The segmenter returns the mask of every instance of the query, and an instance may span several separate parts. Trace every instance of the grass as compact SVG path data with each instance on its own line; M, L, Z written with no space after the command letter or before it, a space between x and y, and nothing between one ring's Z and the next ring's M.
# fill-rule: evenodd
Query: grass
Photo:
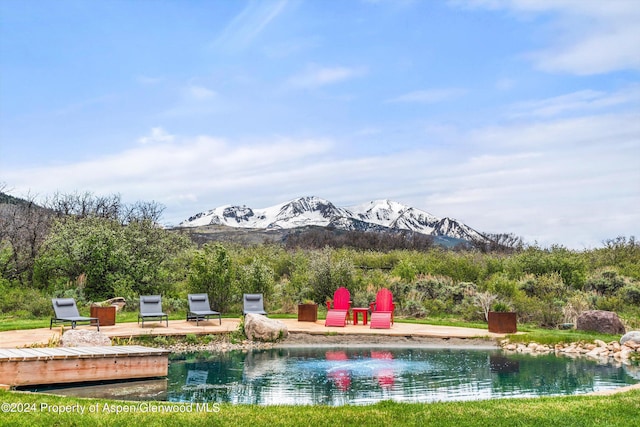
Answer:
M545 426L554 425L587 427L592 426L624 426L635 425L640 409L640 389L605 397L591 396L580 396L490 400L470 402L442 402L427 404L412 404L387 401L365 406L345 406L328 408L324 406L267 406L216 404L198 407L194 404L178 404L167 402L124 402L99 399L87 399L15 392L0 391L0 402L5 404L0 415L0 424L16 426L165 426L302 426L306 425L325 426L428 426L435 425L444 427L485 426ZM136 412L122 412L126 409Z
M592 342L597 339L607 342L616 341L620 340L620 335L612 335L592 332L573 330L557 330L533 329L523 334L511 334L507 336L511 343L526 343L535 342L539 344L555 345L556 344L568 344L574 342Z

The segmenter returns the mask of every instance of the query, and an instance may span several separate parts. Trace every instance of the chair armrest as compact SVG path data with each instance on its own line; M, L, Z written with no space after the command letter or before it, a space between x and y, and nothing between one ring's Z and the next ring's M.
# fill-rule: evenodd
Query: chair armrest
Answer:
M331 305L332 301L331 300L327 300L329 301L326 301L326 306L328 311L329 310L331 309Z
M372 312L375 310L375 302L373 302L369 304L369 307Z

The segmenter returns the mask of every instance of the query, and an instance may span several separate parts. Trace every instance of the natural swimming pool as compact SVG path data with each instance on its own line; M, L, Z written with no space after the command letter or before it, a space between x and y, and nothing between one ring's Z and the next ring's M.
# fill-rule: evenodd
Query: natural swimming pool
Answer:
M424 402L582 394L611 389L640 382L637 367L605 365L583 358L574 359L552 355L536 356L522 354L508 355L497 349L449 348L367 347L307 347L214 353L207 356L202 354L184 354L171 361L167 380L112 384L88 387L42 388L37 390L63 394L140 400L149 399L176 402L225 402L239 404L278 405L321 405L370 404L383 400L407 402Z

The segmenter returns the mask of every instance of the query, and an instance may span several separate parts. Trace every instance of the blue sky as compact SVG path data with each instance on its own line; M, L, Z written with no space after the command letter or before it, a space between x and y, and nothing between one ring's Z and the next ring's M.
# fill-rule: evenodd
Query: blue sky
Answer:
M174 225L195 213L230 203L260 208L312 194L346 207L385 197L439 215L455 218L482 232L510 232L544 246L558 244L577 249L597 247L606 239L640 234L640 3L635 0L457 0L449 1L389 0L141 1L1 0L0 11L0 182L12 195L44 198L56 192L92 192L98 195L120 193L125 201L154 200L166 206L163 222Z

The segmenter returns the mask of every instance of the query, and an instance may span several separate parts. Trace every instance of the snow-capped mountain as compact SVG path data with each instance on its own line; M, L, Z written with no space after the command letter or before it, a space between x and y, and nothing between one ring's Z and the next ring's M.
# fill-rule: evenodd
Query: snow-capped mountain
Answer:
M480 233L464 224L450 218L438 218L426 212L388 200L379 200L356 206L341 208L324 199L312 196L298 198L285 203L262 209L253 209L246 206L222 206L205 212L199 213L180 223L179 227L194 227L212 225L222 225L231 227L272 230L277 229L288 229L309 226L333 227L338 229L367 231L372 230L407 230L427 235L442 236L471 241L484 241L488 239Z

